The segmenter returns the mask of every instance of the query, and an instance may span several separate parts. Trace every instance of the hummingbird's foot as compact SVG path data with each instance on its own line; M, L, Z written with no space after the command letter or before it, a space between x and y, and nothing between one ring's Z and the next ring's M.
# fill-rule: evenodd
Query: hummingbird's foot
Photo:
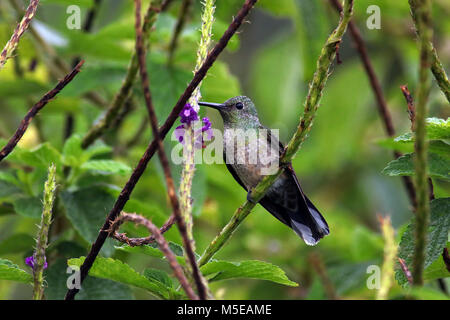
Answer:
M279 164L281 169L287 169L291 167L291 162L281 162L280 160L280 164Z
M248 201L253 204L257 204L257 203L253 198L251 193L252 191L252 189L250 189L247 194L247 201Z

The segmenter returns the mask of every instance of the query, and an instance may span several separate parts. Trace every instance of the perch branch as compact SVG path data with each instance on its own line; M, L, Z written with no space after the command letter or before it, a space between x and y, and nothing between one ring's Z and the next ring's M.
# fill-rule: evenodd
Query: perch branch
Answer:
M0 55L0 69L2 69L6 63L6 62L12 55L17 47L21 37L27 29L36 12L37 8L39 4L39 0L31 0L29 5L21 21L17 26L13 34L2 51Z
M336 55L336 45L340 43L353 13L353 0L346 0L344 4L344 8L337 27L329 37L324 46L318 59L315 73L309 87L309 91L304 106L304 111L297 130L289 142L280 159L280 163L289 163L297 153L311 128L323 91L325 85L331 71L330 69ZM252 189L251 194L253 201L247 201L239 208L236 211L229 222L209 245L206 249L199 261L200 266L206 264L214 255L219 250L220 250L236 229L247 216L275 181L282 173L284 170L281 166L276 173L265 177L260 181L256 187Z
M235 17L221 38L208 55L206 60L200 69L196 72L194 76L172 110L165 122L160 129L159 135L162 140L165 137L177 119L179 114L194 90L202 80L217 58L227 45L232 36L234 35L256 2L258 0L246 0L244 4ZM156 151L157 147L157 143L154 139L148 146L135 169L127 182L121 192L113 207L107 217L105 223L100 231L98 236L80 269L81 282L85 279L89 272L108 235L108 231L110 224L123 209L136 185L146 168L150 160ZM65 298L67 300L73 300L79 289L69 289Z
M136 33L136 51L138 58L139 69L145 101L149 115L153 134L158 146L158 153L161 165L163 169L167 187L168 194L175 217L178 228L182 237L188 260L192 269L194 279L196 284L200 299L205 300L207 297L207 291L206 282L202 280L202 276L196 261L195 255L192 244L189 238L185 221L180 210L180 204L176 193L175 186L171 172L169 161L165 152L162 140L159 135L158 123L152 100L148 75L146 67L146 59L143 41L143 36L141 28L141 0L135 0L136 12L136 21L135 25Z
M392 117L386 102L380 82L376 74L368 53L367 48L359 30L354 21L349 21L349 31L361 60L373 91L377 104L377 110L383 122L386 134L390 137L395 137L395 129L393 124ZM414 208L416 207L416 197L414 187L412 180L409 176L403 176L402 179L404 185L411 203ZM342 12L342 6L338 0L329 0L338 12ZM394 150L394 158L396 159L403 155L399 152Z
M430 48L433 32L431 22L431 0L422 0L416 1L410 0L411 7L415 10L414 14L419 37L420 56L419 79L417 94L417 100L415 122L415 186L417 198L416 220L415 227L415 241L413 261L413 284L419 286L423 285L423 271L425 262L427 235L430 211L429 204L427 166L427 151L428 147L426 139L426 128L427 102L431 85L431 81L428 70L431 66L432 56Z
M114 234L118 234L116 230L123 222L128 221L132 222L136 224L144 226L151 232L152 236L157 242L161 251L163 252L169 263L174 272L175 277L176 276L187 295L189 299L194 300L199 300L199 297L196 295L184 273L180 265L177 261L175 256L169 247L168 243L164 237L161 230L156 227L152 222L144 217L137 214L125 213L123 211L111 225L111 229L108 231Z
M29 125L38 112L48 104L67 84L71 82L74 78L80 71L80 69L84 62L83 60L67 75L50 91L43 96L40 101L33 106L28 112L25 116L20 125L5 147L0 151L0 162L13 151L17 144L23 136Z

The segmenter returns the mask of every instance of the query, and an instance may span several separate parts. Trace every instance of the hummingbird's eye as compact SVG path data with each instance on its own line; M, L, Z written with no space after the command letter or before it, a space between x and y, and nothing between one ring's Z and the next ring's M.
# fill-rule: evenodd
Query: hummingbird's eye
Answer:
M244 106L243 103L239 102L237 103L235 104L237 105L235 105L237 109L241 110L239 109L243 109Z

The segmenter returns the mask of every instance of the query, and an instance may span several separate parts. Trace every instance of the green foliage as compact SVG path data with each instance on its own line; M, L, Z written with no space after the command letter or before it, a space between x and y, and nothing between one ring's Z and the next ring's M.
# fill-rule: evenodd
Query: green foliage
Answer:
M75 300L129 300L133 299L133 295L131 289L126 285L115 281L88 276L83 283L80 291ZM51 265L46 272L46 280L48 288L46 291L46 298L49 300L60 300L64 299L67 289L67 278L71 275L67 271L67 260L60 258Z
M161 280L161 273L155 278L155 274L150 271L147 272L143 275L139 273L126 264L118 260L107 258L97 258L90 272L90 275L96 277L111 280L140 288L145 289L157 297L164 299L179 299L183 297L180 293L176 291L164 281ZM79 266L84 262L84 257L68 260L68 266Z
M67 218L70 220L75 230L89 243L94 242L97 237L98 233L104 222L105 218L115 201L115 198L103 188L92 186L94 187L85 188L74 191L61 191L61 200L64 207ZM113 253L113 247L112 240L109 239L101 251L106 255L109 256Z
M443 249L447 246L448 240L448 233L450 229L450 215L448 214L450 211L450 198L443 198L439 199L436 199L431 202L430 211L431 209L430 224L428 230L428 239L426 251L425 268L424 278L428 280L443 277L448 277L449 273L446 269L442 268L442 262L438 265L432 264L442 255ZM405 260L406 264L410 267L414 251L414 220L412 222L403 234L400 244L399 253L399 257ZM404 285L407 281L405 276L401 270L397 270L396 277L400 284Z
M10 261L5 259L0 259L0 280L8 280L20 282L25 283L32 283L33 279L32 275L19 268L18 266L14 264Z
M298 284L288 279L286 275L282 269L272 264L260 261L252 260L254 261L243 261L238 263L234 263L225 261L212 261L204 265L201 269L202 273L206 276L211 275L215 275L208 281L214 281L238 278L247 278L260 279L274 282L289 286L298 286Z
M308 247L290 230L257 205L220 253L220 260L213 260L201 267L217 299L328 299L327 286L307 258L312 251L319 254L332 287L341 299L373 299L376 291L367 289L367 266L381 265L384 245L375 214L389 214L397 231L400 253L410 268L413 246L413 225L411 208L398 176L413 175L414 132L407 132L410 124L399 86L408 82L414 97L417 84L418 52L414 35L401 33L410 18L408 1L387 1L378 3L382 12L382 29L377 31L365 29L368 7L373 0L357 0L354 20L368 46L370 57L380 81L397 132L406 132L398 137L386 138L370 85L350 36L346 35L340 45L341 64L334 64L309 137L293 164L304 191L329 222L331 234L313 248ZM122 85L134 47L135 35L133 6L125 0L114 1L114 5L101 4L91 32L67 28L67 6L75 3L70 0L41 0L36 17L46 31L39 31L52 50L46 52L30 31L25 33L14 56L0 72L0 149L7 143L27 111L65 74L53 58L54 54L69 68L76 57L86 60L81 73L44 109L31 122L26 134L12 153L0 163L0 299L25 296L32 280L31 269L22 270L24 256L33 251L37 223L42 211L42 195L48 165L56 163L58 186L47 254L49 268L44 271L46 299L63 299L67 291L67 261L79 265L89 249L126 182L152 137L138 76L131 89L132 105L102 136L86 149L81 148L81 141L92 125L98 122ZM281 141L286 142L297 127L308 87L325 40L336 25L338 15L327 1L259 0L248 19L210 70L202 84L202 101L222 102L233 96L246 95L254 99L262 124L280 131ZM185 299L184 294L156 243L135 248L108 239L76 299L149 299L149 294L164 299ZM407 281L400 269L395 272L398 283L392 289L390 298L448 299L436 289L435 279L442 278L448 284L449 276L441 250L448 245L450 130L447 101L436 84L432 86L427 126L429 169L437 199L432 202L424 288L403 288ZM160 126L192 78L200 34L201 3L194 0L187 22L180 36L172 64L167 63L168 49L178 17L179 3L174 3L168 11L160 14L150 35L147 63L153 100ZM246 197L246 193L234 180L223 165L199 164L196 168L192 191L195 246L202 252ZM149 164L123 210L140 214L161 227L172 212L168 200L162 169L156 156ZM450 29L449 4L438 0L434 5L433 19L436 46L444 67L449 65L448 57L439 51ZM244 0L217 1L212 34L213 44L217 43ZM18 16L7 3L1 4L0 49L8 41ZM180 265L186 265L180 234L175 226L164 234ZM144 227L125 222L119 229L130 237L146 237L150 233ZM200 109L201 116L207 115L216 129L222 126L217 111ZM75 1L82 9L82 23L94 0ZM175 185L179 185L181 166L170 163ZM164 142L168 154L178 142L170 140L171 131ZM392 149L406 155L392 162ZM92 99L92 93L107 103L100 107ZM73 130L66 130L69 114L73 119Z
M0 241L0 255L4 255L14 253L19 253L23 252L28 251L32 248L35 243L35 241L33 237L27 234L22 233L18 233L11 236Z
M390 176L412 176L414 172L413 154L407 154L397 159L390 162L388 164L383 170L383 173ZM450 180L450 158L445 157L434 153L430 153L428 159L428 173L431 177L435 178L439 178L443 179Z
M237 263L214 260L201 267L201 272L206 276L211 276L209 281L214 281L238 278L245 278L260 279L282 284L289 286L297 286L298 284L288 279L283 270L277 266L263 261L244 261ZM132 247L127 245L125 245L115 248L123 251L133 253L138 253L157 258L165 259L163 254L158 248L157 244L153 243L148 245ZM176 256L179 263L185 265L185 260L183 250L183 248L177 244L170 242L169 246Z
M448 180L450 179L450 119L445 120L437 118L428 118L426 123L427 131L427 137L429 144L428 167L430 177ZM413 160L414 156L411 152L401 157L388 163L388 165L383 169L383 173L390 176L410 176L414 174L414 165ZM379 142L381 146L404 152L410 152L414 150L414 146L415 138L413 133L409 132L402 135L394 139L384 139Z

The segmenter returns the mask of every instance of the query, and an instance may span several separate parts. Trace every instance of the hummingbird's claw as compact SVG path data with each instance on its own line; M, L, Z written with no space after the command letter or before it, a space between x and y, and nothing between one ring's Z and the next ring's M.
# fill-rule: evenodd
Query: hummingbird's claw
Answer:
M252 191L252 189L250 189L247 194L247 201L248 201L253 204L257 204L257 203L253 198L251 193Z

